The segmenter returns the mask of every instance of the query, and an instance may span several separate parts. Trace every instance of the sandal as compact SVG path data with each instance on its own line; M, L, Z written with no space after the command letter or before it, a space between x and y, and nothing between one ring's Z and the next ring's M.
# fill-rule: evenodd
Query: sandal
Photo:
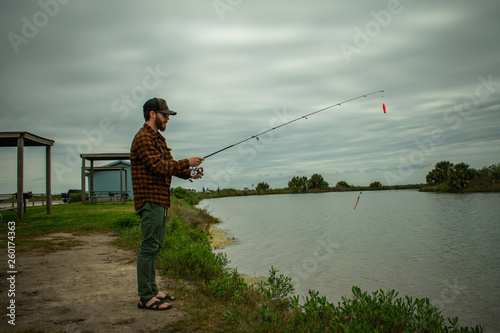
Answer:
M148 301L143 303L139 302L138 304L138 308L141 309L157 311L163 311L172 308L172 305L167 303L168 305L168 306L164 308L160 308L161 305L165 304L163 301L159 300L155 301L155 302L148 306L146 305L149 300Z
M168 294L165 294L165 297L161 298L163 297L160 297L156 296L156 298L162 301L174 301L177 299L173 296L169 296Z

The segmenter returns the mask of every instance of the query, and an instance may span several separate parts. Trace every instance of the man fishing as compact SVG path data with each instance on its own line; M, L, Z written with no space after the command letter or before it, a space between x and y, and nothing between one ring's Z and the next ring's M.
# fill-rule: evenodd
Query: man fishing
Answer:
M155 310L169 310L172 306L168 302L176 299L158 290L155 280L155 274L156 258L162 246L166 230L167 211L170 206L170 189L172 176L187 179L197 179L203 176L202 168L192 177L190 167L198 167L203 161L203 157L193 157L175 161L172 156L164 138L158 131L164 132L170 116L175 116L177 112L170 110L165 100L155 97L145 102L143 109L145 123L133 139L130 156L132 171L132 181L136 214L140 216L142 238L137 261L137 281L140 300L138 307L142 309Z

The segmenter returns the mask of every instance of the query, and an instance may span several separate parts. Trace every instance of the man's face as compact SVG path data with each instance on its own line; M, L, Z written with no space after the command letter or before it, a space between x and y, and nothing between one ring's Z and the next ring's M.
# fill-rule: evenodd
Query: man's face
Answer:
M155 123L156 127L161 131L165 131L167 122L168 122L169 118L169 116L159 112L156 113Z

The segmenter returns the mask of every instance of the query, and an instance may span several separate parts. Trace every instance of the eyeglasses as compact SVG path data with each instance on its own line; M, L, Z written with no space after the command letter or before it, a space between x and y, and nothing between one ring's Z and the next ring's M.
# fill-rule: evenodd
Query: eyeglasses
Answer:
M165 114L159 111L154 111L158 114L161 114L164 118L168 119L169 117L169 115L167 114Z

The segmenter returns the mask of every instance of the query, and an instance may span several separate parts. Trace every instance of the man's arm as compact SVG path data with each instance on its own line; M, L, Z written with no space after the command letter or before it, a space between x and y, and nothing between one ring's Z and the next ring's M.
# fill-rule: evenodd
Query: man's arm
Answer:
M196 167L200 165L203 161L204 159L200 157L192 157L186 160L188 160L188 167L184 169L180 170L175 169L173 175L180 178L184 179L188 179L191 178L191 171L190 167ZM193 177L193 178L197 179L202 177L204 172L200 172L200 173Z
M151 137L144 135L137 138L137 141L134 150L137 156L152 173L162 176L174 175L182 170L189 170L189 160L187 159L176 161L172 159L163 159L160 152L156 147Z
M157 149L151 137L144 135L139 137L138 136L134 149L139 159L143 160L148 169L149 169L154 173L163 176L173 175L185 179L191 178L191 173L190 166L197 167L203 162L203 158L199 157L193 157L176 161L172 158L166 160L161 157L161 153ZM168 152L169 156L170 152Z

